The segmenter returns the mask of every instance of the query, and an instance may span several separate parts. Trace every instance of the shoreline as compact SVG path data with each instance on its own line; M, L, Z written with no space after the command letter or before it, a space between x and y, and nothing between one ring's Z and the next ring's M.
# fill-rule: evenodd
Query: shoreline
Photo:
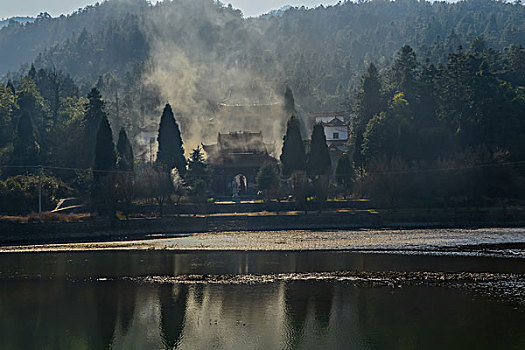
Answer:
M478 256L517 259L525 259L525 227L490 227L488 228L436 228L426 229L417 228L333 230L301 230L200 232L202 233L171 235L157 235L136 238L130 237L126 240L95 240L87 242L73 242L30 244L15 244L0 246L0 253L26 253L118 251L128 252L165 251L175 254L214 252L274 252L279 253L318 252L409 255L446 256Z
M19 245L80 243L99 242L114 242L175 237L180 235L217 234L229 232L256 232L272 231L279 232L300 230L305 231L346 230L427 230L456 229L468 230L490 228L525 228L525 217L511 213L504 217L483 212L479 213L473 212L461 213L428 213L423 210L406 212L366 211L331 212L306 214L297 212L280 214L263 212L259 213L239 213L215 215L185 216L175 216L160 218L134 218L126 220L114 220L99 218L84 221L72 222L16 223L0 221L0 247ZM520 209L519 214L523 214Z

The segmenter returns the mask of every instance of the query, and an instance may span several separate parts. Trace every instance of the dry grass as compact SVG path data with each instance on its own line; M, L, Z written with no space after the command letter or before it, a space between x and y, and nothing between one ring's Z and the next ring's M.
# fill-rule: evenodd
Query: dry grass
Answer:
M91 214L87 213L77 214L72 213L66 214L59 213L43 212L42 215L42 222L65 222L63 223L72 222L77 222L89 220L91 219ZM39 222L38 213L34 212L26 216L0 216L0 221L4 222L17 223L28 223Z

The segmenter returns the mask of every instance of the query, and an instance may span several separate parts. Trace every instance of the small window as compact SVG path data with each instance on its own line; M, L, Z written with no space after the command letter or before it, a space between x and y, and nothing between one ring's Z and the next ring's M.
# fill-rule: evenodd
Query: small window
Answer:
M339 139L339 133L338 132L334 132L333 135L333 139Z

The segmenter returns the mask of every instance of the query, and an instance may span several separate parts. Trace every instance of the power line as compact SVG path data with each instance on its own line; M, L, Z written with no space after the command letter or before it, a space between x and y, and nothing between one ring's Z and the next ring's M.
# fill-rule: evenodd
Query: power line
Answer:
M525 165L525 160L521 161L498 163L488 163L462 167L444 168L413 169L395 171L375 172L367 172L366 175L397 175L439 172L462 171L496 167L514 166ZM0 169L39 169L72 171L90 171L94 173L103 173L132 174L136 173L132 171L114 170L97 170L90 168L81 168L63 167L51 166L29 165L25 166L21 165L0 165ZM199 174L194 177L220 177L224 175L208 174ZM352 175L355 173L340 173L334 175L339 176Z
M493 167L506 166L517 165L521 165L525 164L525 161L515 161L517 162L494 163L479 164L479 165L465 167L447 168L437 168L421 169L398 171L378 172L374 172L366 173L369 175L393 175L402 174L423 173L438 172L459 171L472 170L477 169Z

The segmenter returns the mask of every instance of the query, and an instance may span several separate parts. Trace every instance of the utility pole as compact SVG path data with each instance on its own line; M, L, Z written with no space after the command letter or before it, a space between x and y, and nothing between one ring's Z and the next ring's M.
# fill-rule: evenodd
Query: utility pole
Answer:
M39 178L38 193L38 197L39 215L39 220L41 223L42 219L42 178L43 168L41 165L39 168Z

